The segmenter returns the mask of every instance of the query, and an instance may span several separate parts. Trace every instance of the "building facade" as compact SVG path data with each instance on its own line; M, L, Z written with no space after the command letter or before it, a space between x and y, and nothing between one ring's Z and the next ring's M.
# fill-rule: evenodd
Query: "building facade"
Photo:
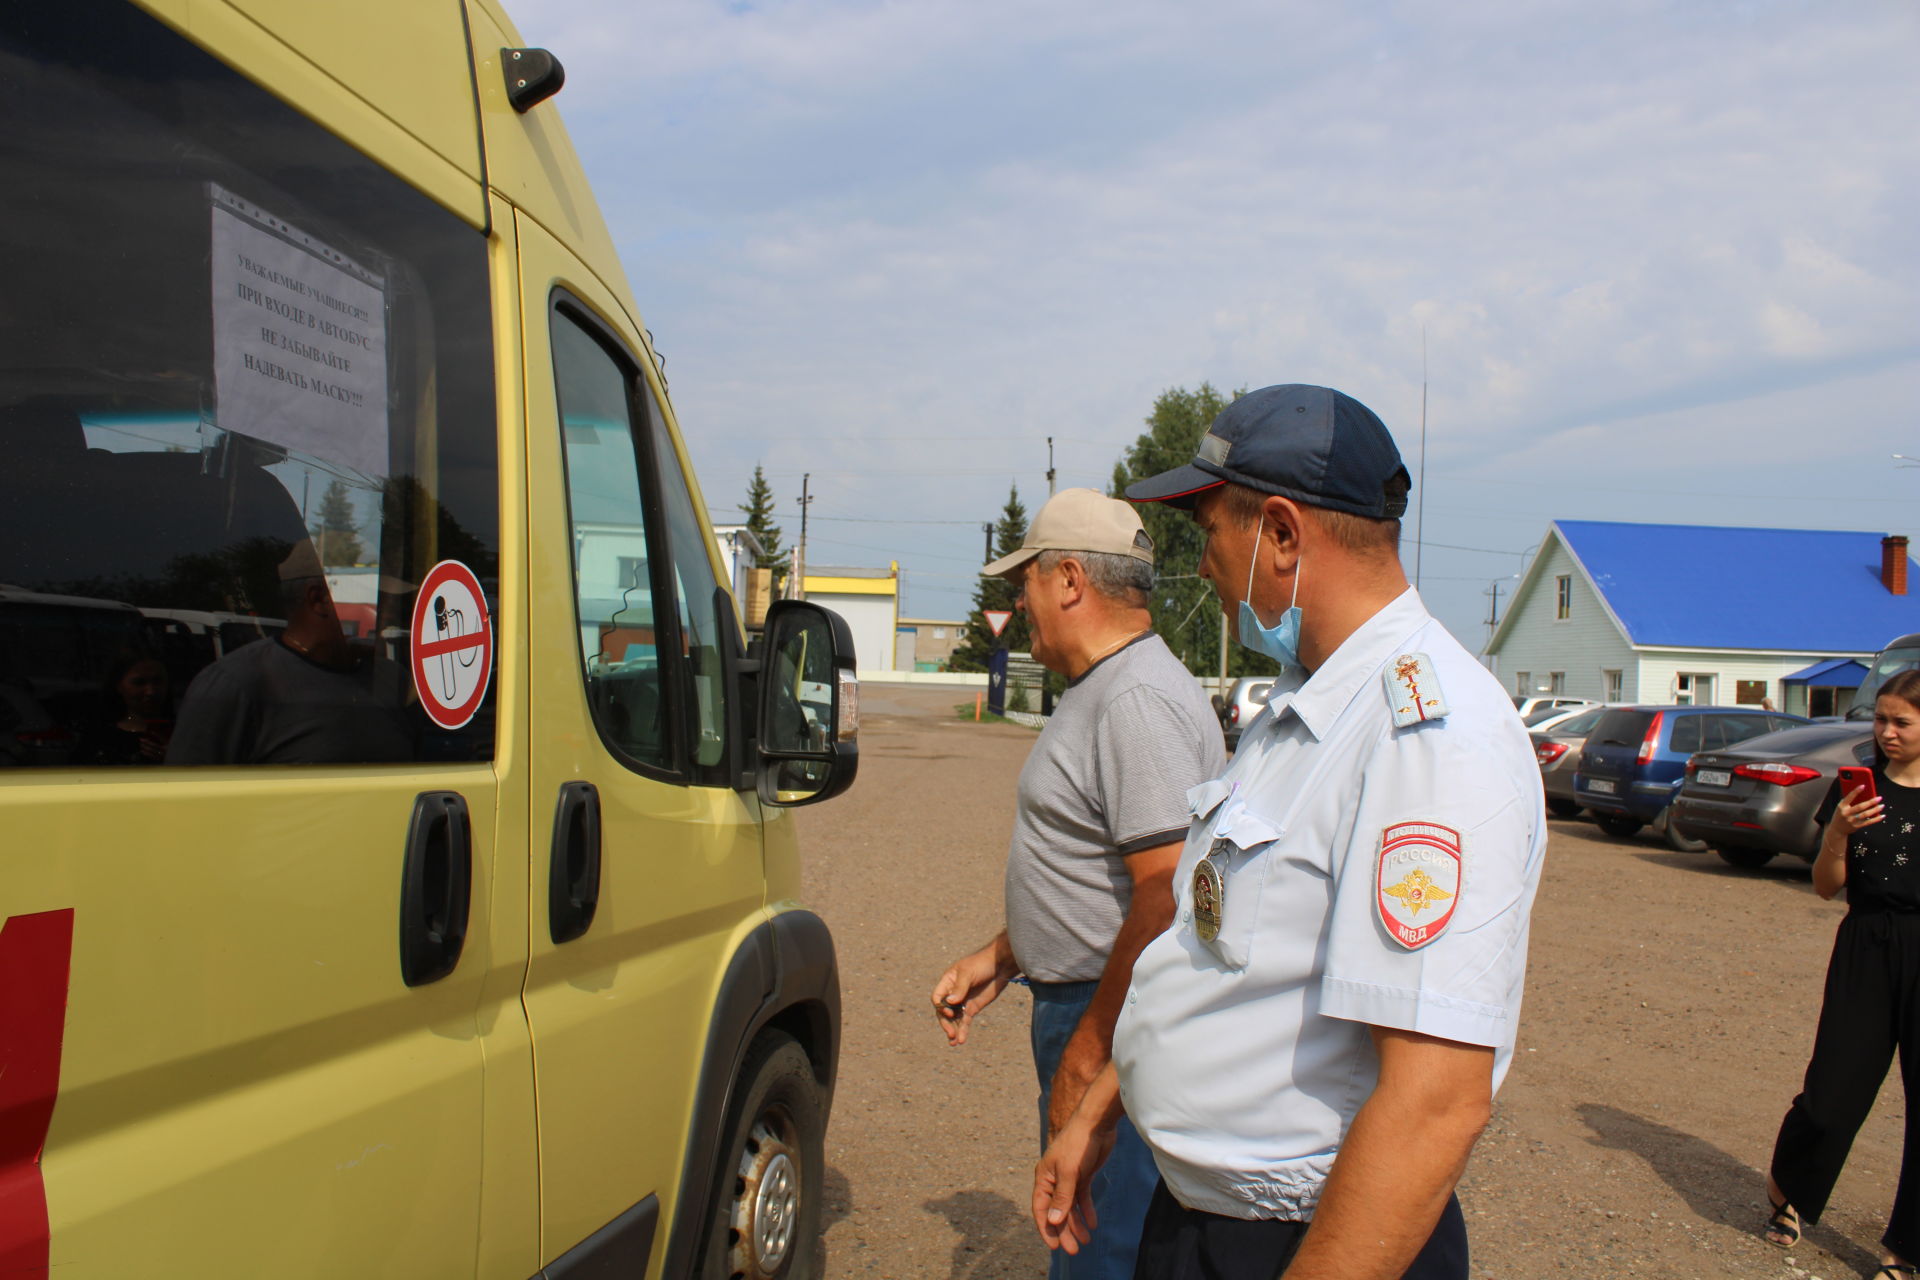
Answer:
M1771 706L1795 714L1835 714L1846 706L1841 692L1858 684L1859 666L1896 635L1920 630L1920 599L1907 595L1908 562L1906 537L1857 532L1557 521L1551 525L1484 652L1490 665L1517 698L1555 692L1613 702Z
M805 598L835 611L846 621L853 634L858 671L899 671L897 648L899 629L899 571L897 561L883 569L854 567L808 566L804 582Z

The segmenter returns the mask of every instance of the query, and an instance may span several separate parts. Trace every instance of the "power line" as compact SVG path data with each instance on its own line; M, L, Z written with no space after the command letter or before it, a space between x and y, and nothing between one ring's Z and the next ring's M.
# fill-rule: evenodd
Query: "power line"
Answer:
M880 524L913 525L969 526L979 522L971 520L943 520L903 518L899 519L882 518L815 516L813 520L849 523L869 523Z

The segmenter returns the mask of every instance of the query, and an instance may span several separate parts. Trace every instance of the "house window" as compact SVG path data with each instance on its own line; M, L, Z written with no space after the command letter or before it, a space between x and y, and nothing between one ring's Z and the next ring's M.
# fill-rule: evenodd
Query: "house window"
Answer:
M1556 695L1565 693L1565 671L1560 671L1550 672L1549 683L1549 692Z
M1562 575L1557 578L1557 605L1556 620L1565 620L1570 619L1572 591L1572 580L1570 575Z
M634 589L646 586L646 558L639 556L617 556L617 584L623 589Z
M1605 691L1605 700L1609 702L1619 702L1624 700L1623 693L1623 671L1616 669L1603 670L1603 679Z
M1707 705L1713 702L1714 676L1709 673L1681 673L1676 676L1674 702L1680 705Z
M1522 671L1516 673L1515 680L1515 690L1516 696L1523 698L1530 694L1531 676L1530 672Z
M1740 705L1761 706L1767 697L1768 682L1764 680L1736 680L1736 703Z

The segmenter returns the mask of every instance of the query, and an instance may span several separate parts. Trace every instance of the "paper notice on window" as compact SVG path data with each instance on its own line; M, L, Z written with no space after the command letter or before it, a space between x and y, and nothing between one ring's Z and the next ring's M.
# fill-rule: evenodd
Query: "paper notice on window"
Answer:
M216 185L210 185L212 308L218 426L379 478L388 471L387 334L384 279L300 229Z

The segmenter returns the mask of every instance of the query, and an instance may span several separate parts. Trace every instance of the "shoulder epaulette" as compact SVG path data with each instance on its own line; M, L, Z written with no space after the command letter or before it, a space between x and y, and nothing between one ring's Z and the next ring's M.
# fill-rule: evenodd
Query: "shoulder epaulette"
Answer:
M1442 719L1449 713L1438 677L1430 658L1425 653L1408 653L1392 658L1384 673L1385 690L1395 727L1406 727L1426 721Z

